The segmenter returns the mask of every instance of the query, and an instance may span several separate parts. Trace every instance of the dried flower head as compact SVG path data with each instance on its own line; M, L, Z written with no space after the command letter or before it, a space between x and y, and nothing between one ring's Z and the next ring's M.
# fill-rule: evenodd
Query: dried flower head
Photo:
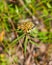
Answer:
M34 24L32 22L28 21L27 22L19 23L18 25L18 29L20 29L24 31L24 32L28 32L30 30L34 27Z

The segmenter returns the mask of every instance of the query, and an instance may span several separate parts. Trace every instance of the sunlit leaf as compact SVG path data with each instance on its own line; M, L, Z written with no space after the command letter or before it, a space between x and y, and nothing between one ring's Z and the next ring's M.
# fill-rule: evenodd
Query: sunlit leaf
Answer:
M28 3L31 3L31 0L25 0L27 4Z
M43 13L46 17L48 15L48 11L45 9L44 8Z
M48 2L47 4L48 8L52 8L50 4Z

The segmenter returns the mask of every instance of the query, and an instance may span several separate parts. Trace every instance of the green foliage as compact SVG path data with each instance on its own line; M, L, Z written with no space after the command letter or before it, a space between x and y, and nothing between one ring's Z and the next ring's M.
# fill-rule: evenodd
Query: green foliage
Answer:
M33 29L29 31L30 35L30 36L35 37L37 37L38 32L37 28L33 28Z
M31 40L29 40L30 43L36 45L34 46L38 46L40 45L36 43Z
M22 35L18 37L14 40L11 42L11 46L14 47L19 41L19 40L25 36L25 34Z
M45 43L49 43L47 42L49 37L47 36L48 32L39 32L38 36L41 41Z
M24 53L26 54L27 45L28 41L28 36L26 36L24 44Z
M21 5L21 3L16 4L18 5L14 4L10 4L3 0L0 2L0 31L1 33L4 29L6 35L5 36L5 37L3 38L7 37L5 38L8 38L7 35L10 37L9 35L12 31L13 32L17 33L18 37L14 37L16 38L10 42L9 43L8 39L5 39L7 40L3 39L3 42L0 43L3 43L4 47L5 47L4 52L5 50L8 54L8 49L10 49L10 46L12 48L18 43L21 38L25 37L25 39L23 43L24 43L24 51L26 54L27 44L29 42L32 44L36 44L34 45L38 46L38 44L30 39L29 40L28 35L33 38L38 38L41 42L46 43L52 43L52 32L50 32L50 30L52 26L51 24L52 20L52 5L51 0L23 0L24 3ZM19 20L22 20L30 18L32 19L32 16L36 16L38 20L41 19L44 21L40 21L44 23L45 27L47 30L47 32L43 32L38 30L38 27L37 29L35 25L35 28L34 28L30 30L26 33L22 32L24 31L20 29L20 31L17 26L17 25L19 22ZM2 60L5 59L0 57L0 61L2 61L2 64L0 64L1 65L7 65L5 61ZM14 58L15 63L16 61L16 59L18 58Z

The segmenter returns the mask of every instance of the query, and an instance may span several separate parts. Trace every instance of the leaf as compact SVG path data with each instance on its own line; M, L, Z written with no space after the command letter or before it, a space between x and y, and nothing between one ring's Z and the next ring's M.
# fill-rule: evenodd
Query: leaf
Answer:
M38 32L37 28L33 28L33 29L29 31L30 35L30 36L35 37L37 37Z
M43 11L43 15L47 16L48 14L48 12L45 8Z
M12 47L13 46L17 43L18 43L19 40L25 36L25 34L22 35L18 37L12 42L11 43Z
M52 8L50 4L48 2L47 4L48 8Z
M47 22L48 22L52 20L52 18L49 18L44 21Z
M24 51L26 55L27 44L28 42L28 37L26 36L24 44Z
M19 11L19 10L17 6L15 6L16 12L18 15Z
M4 26L7 32L9 32L10 31L8 26L6 22L5 21Z
M31 3L31 0L25 0L27 4Z
M29 40L30 43L35 45L38 46L40 45L31 40Z

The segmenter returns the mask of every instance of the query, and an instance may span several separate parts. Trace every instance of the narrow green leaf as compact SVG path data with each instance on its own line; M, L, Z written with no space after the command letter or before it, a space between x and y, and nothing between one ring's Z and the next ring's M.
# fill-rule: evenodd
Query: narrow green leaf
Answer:
M38 46L40 45L31 40L29 40L30 43L35 45Z
M15 39L11 44L13 46L17 43L18 43L19 40L25 36L25 34L24 34L20 36Z
M26 50L28 41L28 37L26 36L24 44L24 51L26 55Z
M48 8L52 8L50 4L48 2L47 4Z

